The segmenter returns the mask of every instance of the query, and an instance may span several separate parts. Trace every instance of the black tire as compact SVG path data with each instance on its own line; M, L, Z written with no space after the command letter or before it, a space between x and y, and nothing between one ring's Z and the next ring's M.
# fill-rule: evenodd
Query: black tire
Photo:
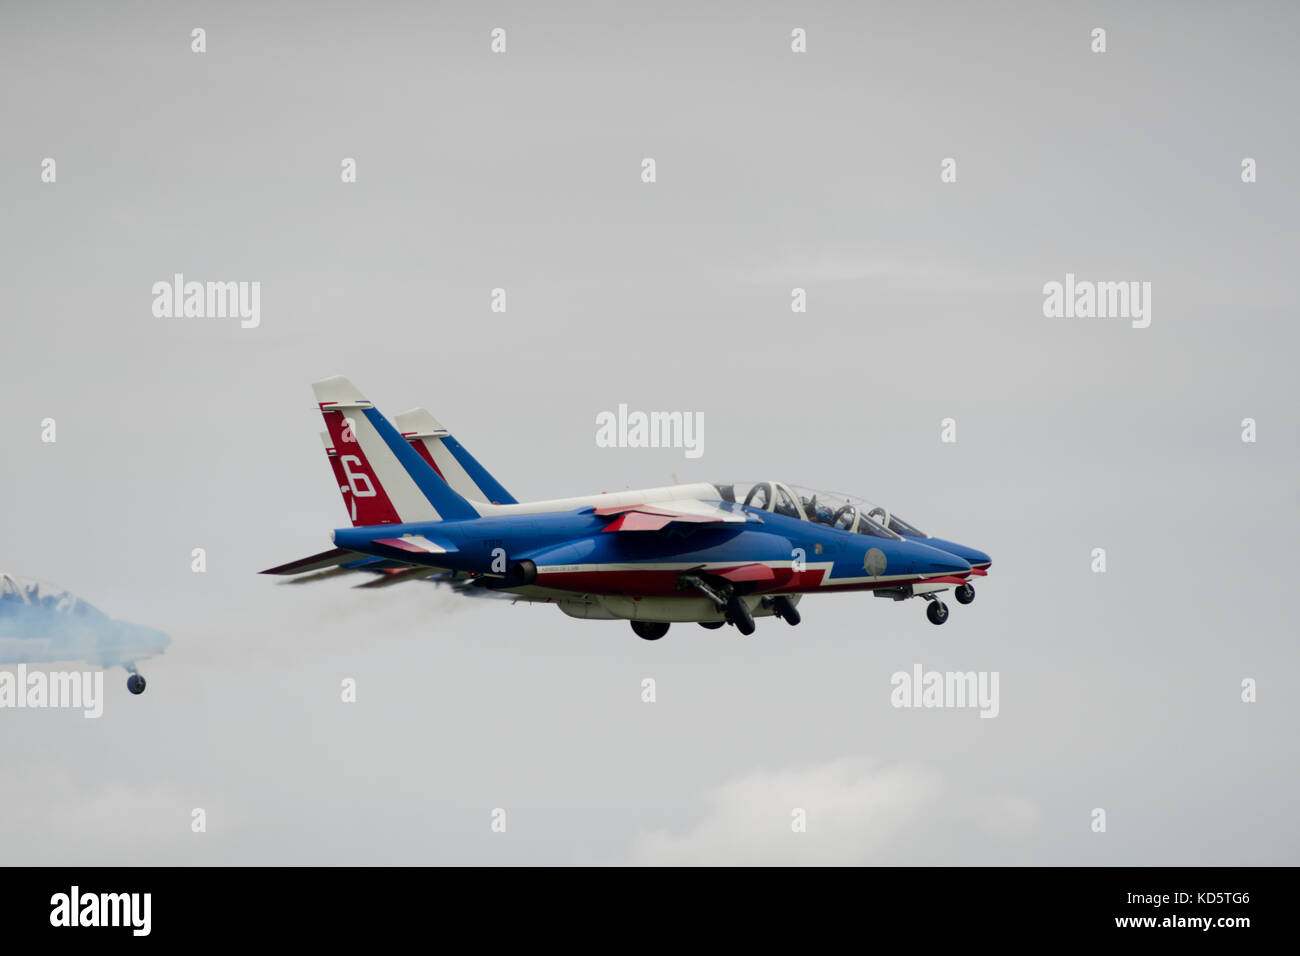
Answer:
M788 596L781 595L773 599L773 605L776 615L786 621L789 625L793 626L798 625L801 621L801 616L795 605Z
M727 606L727 616L728 622L734 625L741 634L747 636L753 634L755 630L755 624L751 613L745 602L739 597L732 597Z
M975 590L971 584L967 583L956 588L954 592L954 596L958 602L963 605L969 605L975 598Z
M644 640L651 641L659 640L668 632L670 624L663 622L639 621L631 621L631 626L636 635Z
M929 603L926 613L930 622L936 625L941 625L947 620L950 612L946 605L937 600Z
M146 681L144 677L138 673L130 674L127 683L127 687L130 692L135 695L142 694L146 687Z
M702 621L697 623L699 623L701 627L708 629L717 629L723 627L726 622L724 621Z

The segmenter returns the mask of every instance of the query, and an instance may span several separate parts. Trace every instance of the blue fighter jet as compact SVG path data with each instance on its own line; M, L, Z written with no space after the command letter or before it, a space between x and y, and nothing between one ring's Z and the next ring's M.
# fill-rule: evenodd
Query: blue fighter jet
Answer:
M395 428L346 378L336 377L312 385L326 426L325 446L353 525L333 531L334 549L263 571L268 574L321 576L358 571L377 575L363 587L386 586L410 580L432 579L463 588L507 593L525 601L554 604L573 618L628 621L639 638L657 641L676 622L696 622L709 629L729 624L745 635L755 632L755 617L776 616L793 625L800 623L799 601L808 593L863 590L894 599L923 598L930 622L941 625L950 614L939 593L967 587L977 565L990 563L986 554L931 539L907 525L912 534L899 533L899 519L873 520L865 501L771 481L686 484L533 502L518 502L426 411L420 408L397 416Z

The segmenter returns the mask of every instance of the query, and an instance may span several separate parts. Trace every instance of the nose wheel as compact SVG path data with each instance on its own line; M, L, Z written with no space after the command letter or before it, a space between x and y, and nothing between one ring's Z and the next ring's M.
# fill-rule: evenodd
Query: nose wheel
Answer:
M972 603L975 598L975 590L971 584L967 583L957 587L954 591L954 595L959 604L966 605Z
M926 612L927 616L931 623L938 625L943 624L948 618L950 612L947 606L942 602L938 600L934 600L929 603Z

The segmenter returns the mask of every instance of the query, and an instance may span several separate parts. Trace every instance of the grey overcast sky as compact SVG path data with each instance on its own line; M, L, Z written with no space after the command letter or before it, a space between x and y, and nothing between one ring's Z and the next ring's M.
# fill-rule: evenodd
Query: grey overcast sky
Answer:
M1291 579L1297 524L1297 11L1290 3L899 4L813 3L78 3L0 7L0 379L9 407L0 424L0 570L60 584L115 617L164 630L173 644L143 668L150 690L132 698L115 668L101 720L65 711L0 710L0 861L8 863L616 863L1297 864L1297 649ZM806 598L800 628L762 619L754 637L681 625L652 645L618 622L571 621L553 608L461 599L421 583L363 593L344 580L285 587L255 571L323 548L346 517L320 447L310 381L345 373L388 415L425 404L522 500L688 481L765 476L866 495L933 533L988 550L995 562L974 603L936 629L916 605L845 595ZM913 668L998 671L1001 714L892 708L890 675ZM261 323L153 316L151 286L173 277L261 282ZM619 406L704 413L705 451L597 448L595 415ZM1043 317L1043 286L1070 272L1085 280L1151 282L1151 321ZM791 808L807 809L808 833L791 833ZM808 313L791 313L792 288L807 290ZM492 809L508 811L507 833L490 832ZM357 703L340 702L342 679L357 680ZM193 548L207 549L207 573L191 573ZM340 182L343 158L357 160L357 183ZM940 442L942 419L956 419L957 443ZM507 289L507 312L488 310L495 287ZM643 678L656 679L658 702L641 703ZM190 832L193 808L207 811L207 833ZM57 420L57 443L41 442L42 419ZM640 182L643 158L656 159L657 182ZM793 29L807 30L807 53L791 52Z

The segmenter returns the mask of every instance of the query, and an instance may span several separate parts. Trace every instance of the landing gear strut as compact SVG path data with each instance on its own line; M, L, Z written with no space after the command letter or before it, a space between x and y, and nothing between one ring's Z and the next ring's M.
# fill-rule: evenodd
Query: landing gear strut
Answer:
M636 635L644 640L651 641L659 640L668 632L670 624L664 622L642 621L631 621L631 626Z
M724 614L726 623L733 624L742 635L749 635L755 632L754 620L748 606L740 596L736 594L731 584L725 581L718 582L694 572L683 572L678 579L677 586L679 590L695 589L714 603L715 607ZM705 627L718 626L715 622L702 622Z
M975 590L972 584L967 583L957 587L954 591L954 595L956 599L960 604L965 605L972 603L975 598Z

